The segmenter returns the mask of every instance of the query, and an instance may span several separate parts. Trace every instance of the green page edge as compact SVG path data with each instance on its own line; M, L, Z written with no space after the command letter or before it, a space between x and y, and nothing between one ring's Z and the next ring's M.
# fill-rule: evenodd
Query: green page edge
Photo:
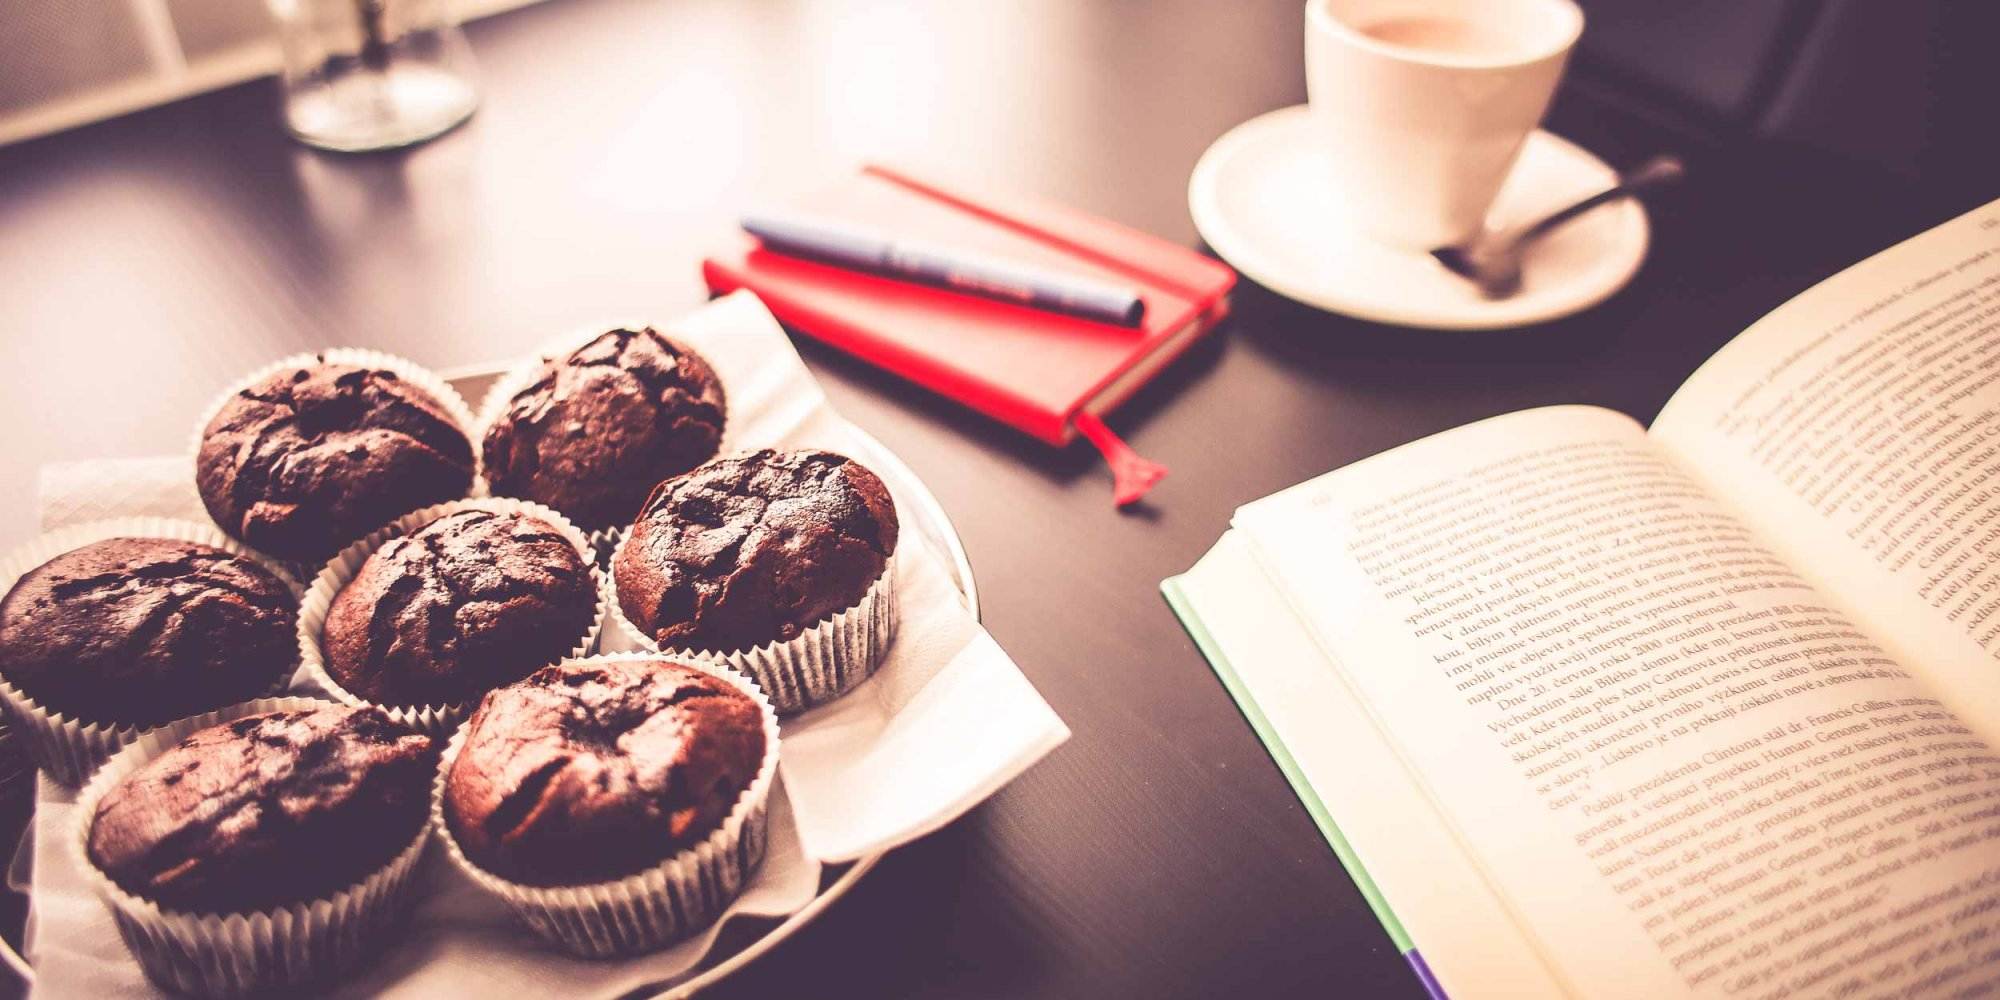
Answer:
M1413 942L1299 766L1226 658L1181 588L1178 576L1161 581L1160 589L1168 605L1232 697L1305 808L1398 950L1407 954L1415 949Z

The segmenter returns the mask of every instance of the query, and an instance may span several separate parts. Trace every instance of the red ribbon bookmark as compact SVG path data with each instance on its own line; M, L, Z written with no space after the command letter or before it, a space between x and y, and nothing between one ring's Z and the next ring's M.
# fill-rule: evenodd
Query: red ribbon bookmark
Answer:
M1169 472L1166 467L1141 457L1125 442L1119 438L1094 414L1079 409L1071 420L1078 431L1095 446L1111 469L1114 479L1114 504L1123 507L1139 500Z

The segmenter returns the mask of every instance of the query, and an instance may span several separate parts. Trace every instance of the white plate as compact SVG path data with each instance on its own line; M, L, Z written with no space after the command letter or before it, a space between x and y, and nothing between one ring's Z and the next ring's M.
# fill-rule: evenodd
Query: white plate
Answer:
M1600 302L1628 282L1645 256L1650 232L1644 210L1635 200L1624 200L1584 215L1534 244L1524 262L1522 291L1504 300L1491 301L1423 253L1379 245L1354 232L1333 193L1305 105L1270 112L1233 128L1207 150L1193 172L1188 193L1193 221L1210 248L1250 279L1282 295L1316 307L1369 320L1414 327L1469 330L1517 327L1569 315ZM1532 134L1487 219L1491 228L1535 218L1614 183L1615 172L1589 152L1544 130Z
M644 985L624 995L659 1000L680 1000L725 979L804 927L855 886L884 857L876 853L848 863L822 865L818 894L802 908L786 917L772 920L764 932L748 940L727 933L719 944L694 970L670 980ZM980 617L979 598L969 562L954 526L933 494L908 466L876 439L855 427L860 444L855 455L886 482L910 517L902 537L913 538L938 555L974 618ZM33 971L19 954L19 940L0 939L0 996L9 995L8 972L24 986L33 986ZM498 366L482 366L449 373L448 382L466 398L478 400L503 371ZM17 856L30 849L29 825L16 848ZM18 857L14 870L27 872ZM7 835L0 831L0 844Z

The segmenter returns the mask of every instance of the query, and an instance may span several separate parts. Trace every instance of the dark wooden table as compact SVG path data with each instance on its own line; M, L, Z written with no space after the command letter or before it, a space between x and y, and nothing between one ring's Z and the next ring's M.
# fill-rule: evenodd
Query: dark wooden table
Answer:
M1302 100L1300 4L1041 0L1008 4L566 0L498 17L470 29L486 78L483 110L464 129L410 153L344 158L304 151L281 135L268 80L0 151L0 427L6 428L0 545L30 535L37 466L55 460L181 450L199 405L231 377L279 355L329 345L377 346L441 368L511 357L568 325L606 314L672 316L703 301L697 258L728 233L739 207L799 190L866 156L1066 202L1192 245L1184 183L1201 150L1239 120ZM1474 419L1540 403L1597 402L1649 418L1683 377L1735 331L1820 277L1976 202L1681 122L1579 71L1560 97L1552 126L1620 165L1665 148L1688 153L1695 177L1656 212L1655 252L1632 287L1572 320L1514 333L1447 335L1383 328L1305 309L1246 285L1233 324L1118 413L1113 426L1174 472L1141 510L1114 514L1103 469L1085 447L1057 454L820 348L801 346L840 409L908 459L958 523L978 574L989 628L1076 732L1071 743L957 823L890 856L845 902L719 992L729 996L1417 996L1416 984L1249 730L1156 594L1156 583L1199 557L1240 503L1399 443Z

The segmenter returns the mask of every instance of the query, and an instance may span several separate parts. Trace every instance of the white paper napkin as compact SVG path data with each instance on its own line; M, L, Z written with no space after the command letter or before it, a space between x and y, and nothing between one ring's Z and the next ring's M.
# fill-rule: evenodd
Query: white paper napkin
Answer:
M965 607L941 553L911 530L911 498L896 497L905 531L897 549L903 621L880 671L841 700L784 722L780 773L785 804L774 808L770 854L754 882L724 918L788 915L813 898L822 862L854 860L904 843L949 823L1068 738L1068 729ZM613 996L684 974L704 957L720 928L653 956L605 963L569 960L541 945L434 853L426 862L427 892L402 941L343 989L344 994ZM866 458L866 439L833 411L776 321L753 295L739 291L667 326L708 357L724 383L730 411L729 447L815 446ZM139 996L151 992L77 868L69 791L41 782L33 856L34 902L27 955L38 969L37 996ZM39 483L42 529L130 513L203 519L187 456L64 464L45 467Z

